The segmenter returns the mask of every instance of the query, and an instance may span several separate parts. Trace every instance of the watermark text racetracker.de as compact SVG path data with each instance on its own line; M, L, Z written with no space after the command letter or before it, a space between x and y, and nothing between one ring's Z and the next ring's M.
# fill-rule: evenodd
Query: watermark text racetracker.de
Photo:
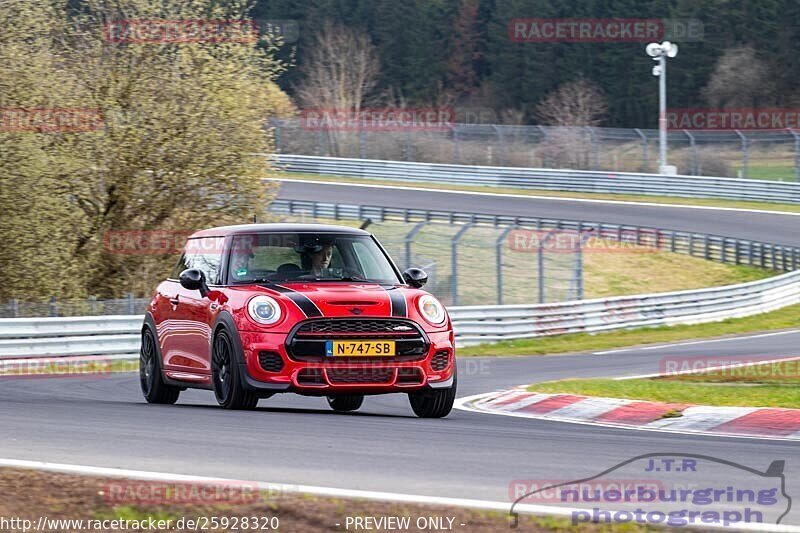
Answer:
M50 378L95 377L110 376L112 373L133 370L136 363L132 361L113 360L105 356L83 356L75 357L65 356L63 357L27 358L15 359L0 359L0 381L8 379Z
M508 234L507 243L508 249L515 252L530 253L536 253L540 251L547 253L575 253L579 251L591 253L653 253L658 251L656 234L648 231L639 231L621 230L612 234L603 234L590 230L579 231L573 230L546 230L514 229Z
M778 361L774 356L758 355L747 355L733 356L715 355L713 356L669 356L661 358L659 362L659 373L664 376L701 373L722 377L735 378L756 378L778 380L784 379L788 380L800 377L800 360L793 358Z
M97 109L75 108L20 108L0 108L0 132L60 133L90 132L100 129L103 125L102 113Z
M686 108L674 108L666 110L667 125L668 129L681 130L780 130L800 128L800 108L743 108L721 109Z
M125 19L111 21L105 24L103 34L105 41L113 43L164 44L173 43L221 43L225 42L246 43L252 43L258 41L259 31L257 24L251 20L195 19Z
M314 131L326 130L331 131L444 131L449 130L453 127L455 118L455 109L447 107L440 108L367 108L358 110L348 109L303 109L300 113L300 124L303 129Z
M659 41L664 39L677 40L683 42L702 41L704 36L704 26L699 19L651 19L629 18L515 18L510 21L508 27L509 40L513 42L532 43L624 42L643 42Z
M106 519L87 519L53 518L46 516L39 516L36 520L20 517L8 517L0 516L0 531L25 533L38 532L129 531L274 531L280 529L280 519L276 516L257 515L252 516L202 516L171 518L167 519L151 516L139 519L120 518Z

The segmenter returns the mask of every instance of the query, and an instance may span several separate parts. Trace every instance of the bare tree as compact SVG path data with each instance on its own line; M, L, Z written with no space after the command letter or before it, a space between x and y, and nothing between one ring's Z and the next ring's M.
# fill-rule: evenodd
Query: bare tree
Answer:
M364 107L368 97L377 84L379 69L379 60L376 50L367 35L348 28L327 23L314 37L302 67L304 77L296 92L299 103L305 110L318 110L326 112L346 113L355 115ZM338 155L342 138L342 131L328 130L331 151Z
M703 95L709 106L717 108L750 107L768 104L773 94L772 76L766 63L757 56L752 46L740 46L726 50L717 63L707 85L702 90Z
M563 84L550 94L537 106L535 115L543 124L558 126L596 126L601 124L608 110L606 99L601 90L589 80L580 78L574 81Z
M545 125L557 126L548 132L547 157L556 166L574 168L591 168L591 127L601 125L608 109L606 99L601 90L589 80L580 78L574 81L563 84L550 94L536 107L535 114L536 118Z

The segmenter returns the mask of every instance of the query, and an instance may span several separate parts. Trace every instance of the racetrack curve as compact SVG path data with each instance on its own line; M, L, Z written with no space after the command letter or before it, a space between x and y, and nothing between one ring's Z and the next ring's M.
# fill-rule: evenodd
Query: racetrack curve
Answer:
M800 246L800 213L752 212L696 207L687 208L665 205L594 201L590 202L560 198L549 198L428 190L400 187L310 182L290 180L281 182L278 198L285 199L407 208L532 217L643 226L740 238L784 245Z
M262 400L256 412L226 411L217 407L210 391L186 391L175 407L144 404L135 374L90 379L21 379L5 382L0 390L0 418L4 437L0 443L0 457L262 481L502 501L510 501L509 484L514 480L578 479L594 475L636 455L655 452L694 453L714 456L763 470L774 460L786 460L787 492L800 495L800 447L790 442L675 434L596 427L458 411L439 421L414 418L404 395L367 397L363 408L355 414L338 414L329 410L324 399L285 395ZM523 383L576 376L612 376L656 372L663 356L762 354L775 357L800 355L800 331L788 334L596 355L588 354L507 358L460 358L460 397ZM735 483L741 472L728 470L729 478L713 480L722 485ZM795 505L787 523L800 524L800 513Z
M368 397L359 413L334 414L323 399L284 395L261 401L256 412L225 411L217 407L210 391L186 391L175 406L145 405L134 374L81 379L6 379L0 388L0 457L264 481L511 502L509 487L513 480L579 479L593 475L640 454L659 452L707 454L763 470L774 460L786 460L787 493L800 497L800 447L792 442L637 431L455 411L445 420L415 419L404 395ZM357 197L362 204L436 208L458 206L458 210L630 223L727 235L800 245L797 218L758 214L749 214L656 207L564 203L500 197L437 198L436 193L401 193L363 187L357 191L329 185L316 191L293 182L282 186L280 197L350 203ZM800 331L787 333L592 354L505 358L460 358L459 397L531 382L571 377L630 375L657 372L663 356L746 355L789 357L800 355ZM800 506L796 505L784 523L800 524ZM729 477L708 481L735 484L740 473L730 469Z

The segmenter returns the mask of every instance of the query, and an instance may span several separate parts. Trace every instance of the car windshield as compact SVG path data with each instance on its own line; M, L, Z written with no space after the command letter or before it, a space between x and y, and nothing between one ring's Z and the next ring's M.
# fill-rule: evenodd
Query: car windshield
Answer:
M367 235L324 233L239 234L234 237L229 262L229 279L235 284L258 282L319 281L348 281L396 284L400 281L388 258L373 238Z

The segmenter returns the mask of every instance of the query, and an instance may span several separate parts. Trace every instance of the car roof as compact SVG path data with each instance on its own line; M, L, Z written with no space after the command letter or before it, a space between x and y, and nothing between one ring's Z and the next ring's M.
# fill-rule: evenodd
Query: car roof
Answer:
M271 223L265 224L248 224L216 227L198 231L192 234L189 238L209 237L220 237L241 234L266 233L337 233L355 235L370 235L369 232L353 227L322 224Z

